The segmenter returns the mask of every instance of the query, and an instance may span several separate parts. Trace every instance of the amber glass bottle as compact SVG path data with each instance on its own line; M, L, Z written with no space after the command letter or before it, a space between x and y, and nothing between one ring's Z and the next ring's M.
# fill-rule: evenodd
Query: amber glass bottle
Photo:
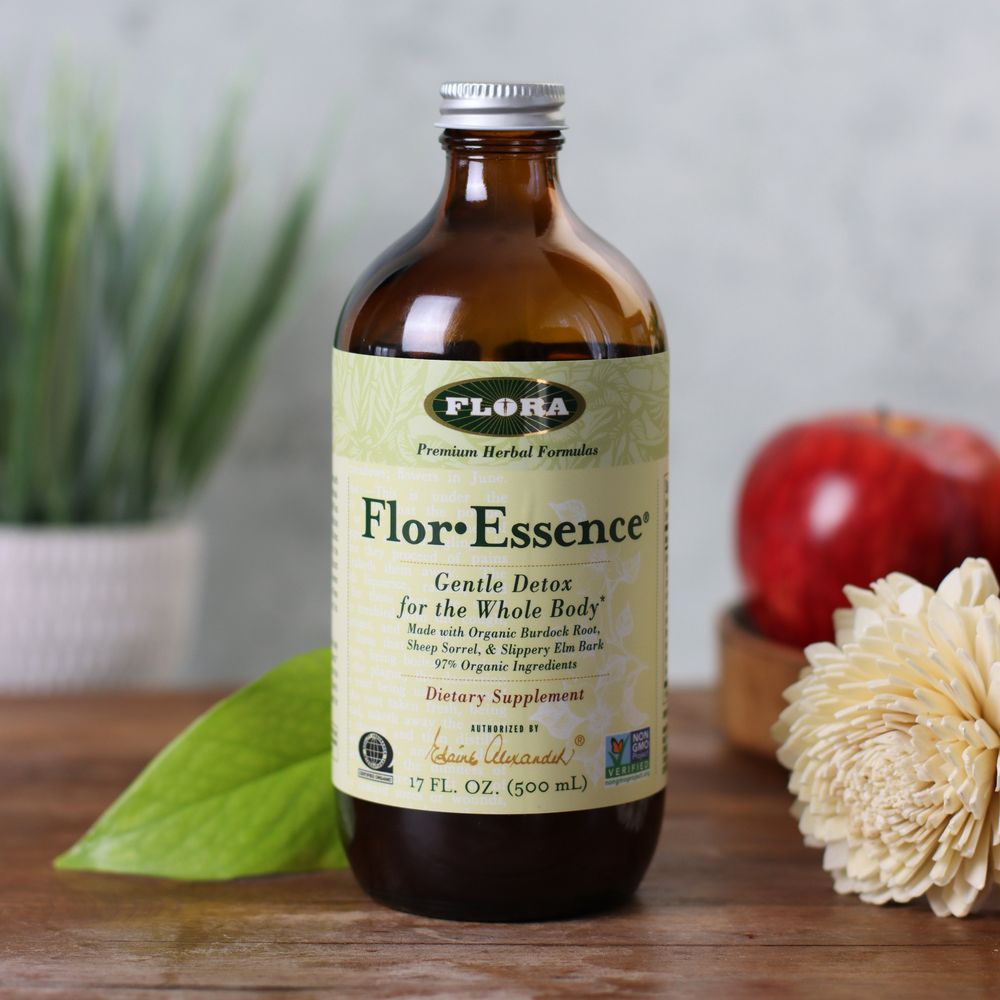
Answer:
M563 197L556 168L562 135L562 87L546 84L446 84L442 89L446 179L430 215L376 260L350 293L337 329L334 357L334 773L343 837L355 876L373 897L399 909L460 920L528 920L571 916L618 904L634 892L650 861L660 829L665 783L666 340L657 305L635 268L577 218Z

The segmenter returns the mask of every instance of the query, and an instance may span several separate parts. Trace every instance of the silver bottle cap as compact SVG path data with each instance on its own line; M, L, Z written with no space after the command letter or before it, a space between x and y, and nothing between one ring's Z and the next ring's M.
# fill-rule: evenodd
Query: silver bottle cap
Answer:
M548 83L487 82L446 82L441 85L441 120L436 124L439 128L470 130L523 130L562 129L566 127L561 111L564 100L563 85Z

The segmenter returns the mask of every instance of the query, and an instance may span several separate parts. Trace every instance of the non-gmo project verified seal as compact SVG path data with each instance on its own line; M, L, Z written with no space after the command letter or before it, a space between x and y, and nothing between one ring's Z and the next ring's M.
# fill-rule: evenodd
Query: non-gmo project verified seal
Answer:
M605 785L615 785L627 782L644 776L650 772L650 727L607 736L605 742Z

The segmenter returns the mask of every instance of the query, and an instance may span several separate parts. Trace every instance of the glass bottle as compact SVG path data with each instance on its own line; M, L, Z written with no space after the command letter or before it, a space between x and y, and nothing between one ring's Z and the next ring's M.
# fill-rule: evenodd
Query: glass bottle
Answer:
M661 823L665 783L666 378L645 400L652 416L616 430L612 426L665 367L666 339L657 304L633 266L573 214L558 182L557 155L563 143L562 88L555 85L461 83L442 86L442 139L448 162L442 193L426 218L379 257L355 285L343 309L335 340L334 689L335 767L340 823L350 862L359 882L374 898L397 908L441 917L476 920L530 920L572 916L619 904L635 891L652 857ZM381 436L372 431L382 414L357 416L370 390L386 392L383 411L408 394L413 380L430 389L421 409L444 426L441 448L428 448L421 428L406 449L445 452L442 483L466 476L449 509L445 493L434 493L404 539L405 489L396 500L362 494L400 489L351 483L382 483L364 463L386 447L385 436L410 425L410 408L388 414ZM570 434L575 417L593 422L578 450L602 440L600 461L628 461L629 448L650 462L594 468L594 495L611 493L606 522L583 523L595 504L587 485L568 506L537 450ZM600 701L641 660L646 694L631 720L611 717L622 705ZM581 690L582 706L544 703L510 710L491 707L492 692L559 698ZM545 651L492 663L483 634L502 629L516 634L513 644ZM482 593L468 595L471 585L539 619L482 621ZM502 503L489 501L470 466L485 480L520 475ZM418 613L384 641L376 636L412 594ZM584 416L564 414L552 384L578 396ZM534 760L561 754L559 764L486 764L525 753ZM386 601L379 616L367 618L358 588L371 585L370 601ZM546 746L516 743L531 726L548 728ZM577 574L565 599L548 592L564 572ZM485 697L478 709L439 699L448 694ZM627 606L617 597L631 586L653 590L655 606L637 591ZM368 557L375 583L344 568ZM470 618L429 617L434 609L453 612L464 598ZM466 794L486 781L492 772L486 807ZM630 493L653 498L614 518ZM515 378L515 389L494 391L493 372ZM520 536L513 522L515 501L530 513ZM588 791L555 791L573 772ZM365 666L384 645L388 668ZM339 451L354 447L354 481ZM523 424L518 435L503 423L508 410ZM576 619L552 619L550 610L580 610ZM336 375L344 362L363 367L363 374ZM588 387L578 393L568 383L578 371ZM563 458L568 474L587 456ZM457 556L429 565L454 543ZM449 803L456 794L470 804L466 812ZM645 657L625 649L629 642L644 644ZM429 512L449 526L434 530ZM556 545L560 517L569 524ZM407 757L399 742L416 741ZM384 545L373 557L365 543ZM365 716L357 696L370 698ZM470 363L453 372L445 362Z

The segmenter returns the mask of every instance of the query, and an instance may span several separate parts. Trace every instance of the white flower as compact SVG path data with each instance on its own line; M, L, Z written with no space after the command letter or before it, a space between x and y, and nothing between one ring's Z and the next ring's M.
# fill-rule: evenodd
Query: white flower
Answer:
M797 798L793 810L808 844L825 848L823 863L840 893L858 893L866 903L907 902L925 894L936 915L964 916L983 902L1000 877L1000 774L1000 602L996 577L985 559L969 559L946 577L936 592L903 574L892 574L867 590L851 587L844 589L852 607L835 613L836 643L815 644L805 650L809 663L798 682L784 693L788 704L775 727L779 761L791 770L789 788Z

